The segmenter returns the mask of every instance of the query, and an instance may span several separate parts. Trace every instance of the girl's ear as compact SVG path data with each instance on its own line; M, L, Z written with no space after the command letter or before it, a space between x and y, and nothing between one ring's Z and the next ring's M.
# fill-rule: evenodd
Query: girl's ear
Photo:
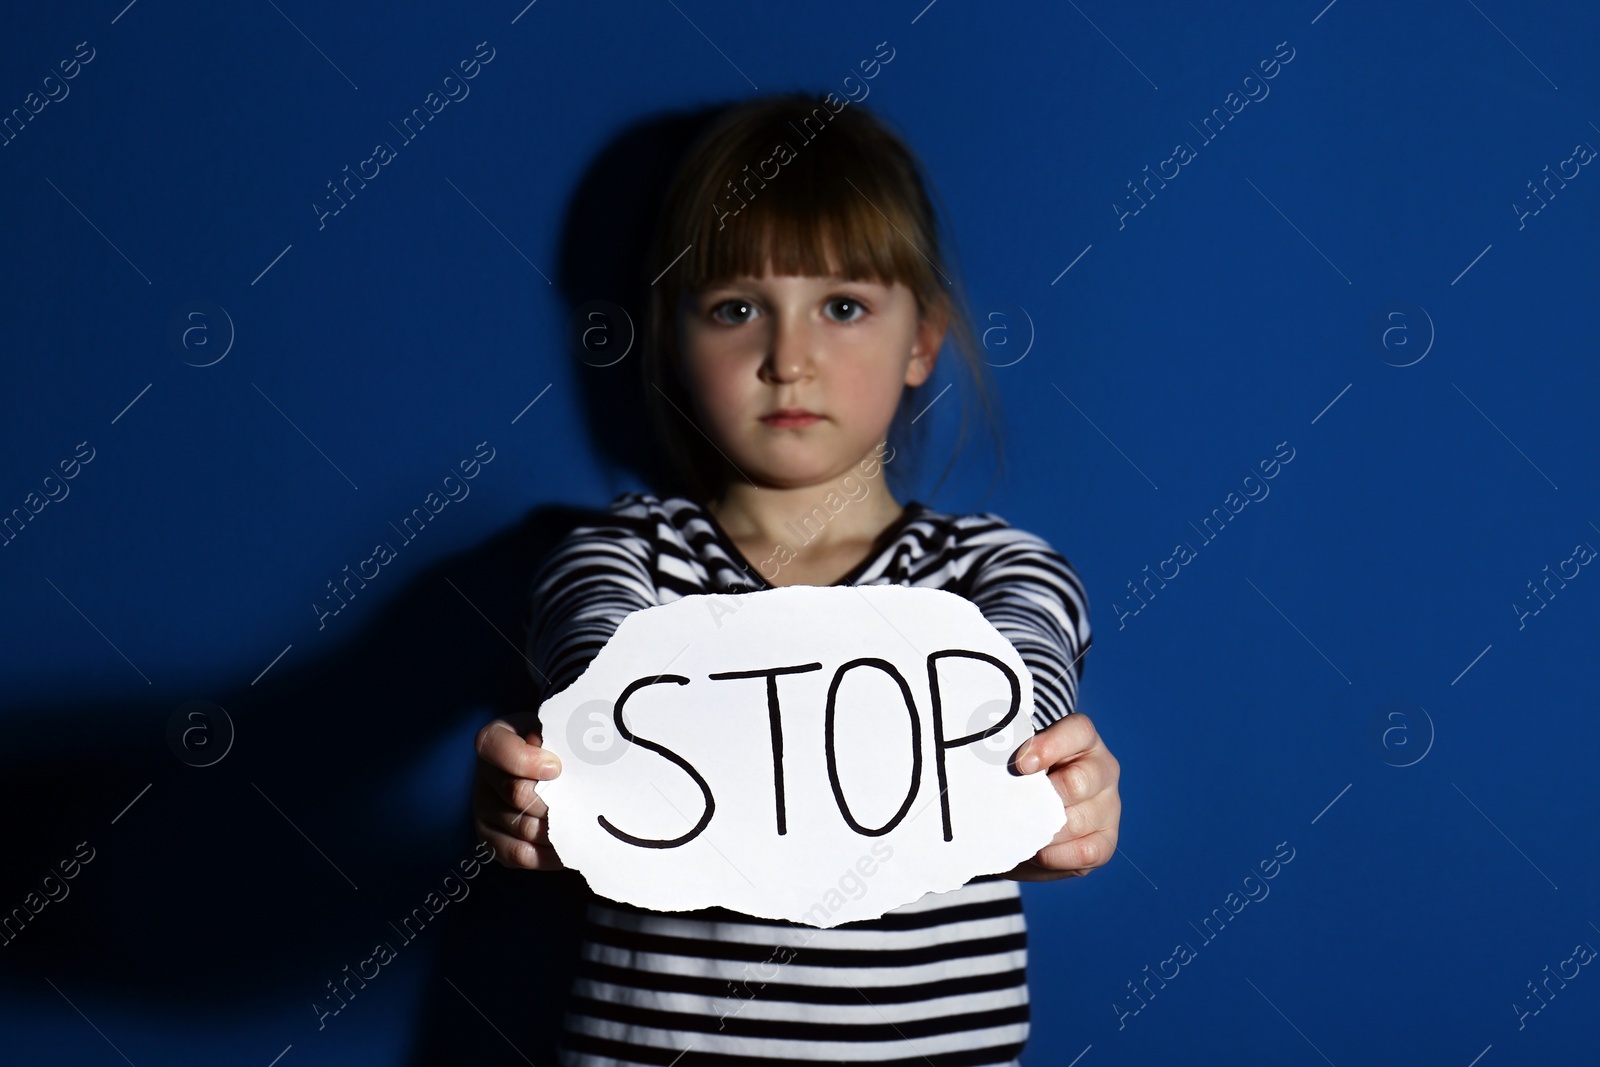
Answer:
M932 311L920 319L906 371L905 384L914 387L920 386L932 376L937 358L946 334L948 318L943 308Z

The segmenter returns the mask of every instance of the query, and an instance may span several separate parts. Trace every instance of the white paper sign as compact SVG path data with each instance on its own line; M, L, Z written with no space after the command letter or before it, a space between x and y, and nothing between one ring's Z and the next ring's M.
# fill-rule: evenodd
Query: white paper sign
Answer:
M577 680L540 706L544 746L562 759L562 775L535 787L547 804L549 840L565 865L581 871L596 894L655 910L676 911L719 905L739 913L824 927L874 917L926 895L958 888L977 875L1007 871L1049 843L1065 821L1061 800L1043 771L1021 776L1010 769L1010 757L1032 734L1033 682L1019 654L968 599L946 591L902 586L793 586L736 595L695 595L630 614Z

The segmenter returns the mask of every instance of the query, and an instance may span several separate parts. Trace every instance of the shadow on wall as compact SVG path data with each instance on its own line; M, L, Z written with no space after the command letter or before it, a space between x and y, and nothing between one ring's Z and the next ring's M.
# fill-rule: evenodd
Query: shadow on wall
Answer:
M588 891L579 874L469 866L479 847L471 817L472 734L492 717L532 706L533 692L524 653L528 584L539 562L559 538L593 512L547 505L468 552L434 563L378 609L369 626L310 665L278 664L256 685L202 695L226 709L238 734L226 756L209 767L185 766L167 743L172 710L198 694L179 685L153 700L114 706L70 698L8 710L0 763L0 804L10 815L0 887L0 914L10 914L50 873L60 896L3 937L4 995L13 1006L55 997L45 979L167 1031L249 1017L261 1032L238 1034L240 1044L316 1057L319 1032L380 1033L407 1050L406 1065L552 1063ZM589 168L567 211L558 278L567 307L602 298L625 307L641 329L644 291L660 267L641 263L649 226L676 158L716 109L647 120L618 135ZM578 387L594 452L652 485L661 484L638 386L637 348L613 367L584 366L568 338L563 350L577 366L555 378ZM419 1003L410 1001L410 978L382 977L390 968L425 969ZM88 846L72 880L59 878L79 841ZM375 943L387 939L392 961L373 959ZM432 921L399 928L420 906Z

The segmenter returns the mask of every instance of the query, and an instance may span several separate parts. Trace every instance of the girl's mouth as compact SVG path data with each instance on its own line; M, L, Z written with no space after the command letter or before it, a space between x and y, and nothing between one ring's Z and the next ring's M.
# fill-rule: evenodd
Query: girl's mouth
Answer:
M760 419L766 425L777 428L798 427L808 426L820 420L821 416L807 412L790 412L784 411L764 416Z

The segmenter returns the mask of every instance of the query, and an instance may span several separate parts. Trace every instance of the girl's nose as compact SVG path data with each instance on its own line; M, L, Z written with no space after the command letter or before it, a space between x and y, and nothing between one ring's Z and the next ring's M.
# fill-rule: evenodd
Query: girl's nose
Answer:
M763 376L768 380L776 382L789 382L809 377L813 371L811 355L811 338L803 326L779 329L775 333L762 367Z

